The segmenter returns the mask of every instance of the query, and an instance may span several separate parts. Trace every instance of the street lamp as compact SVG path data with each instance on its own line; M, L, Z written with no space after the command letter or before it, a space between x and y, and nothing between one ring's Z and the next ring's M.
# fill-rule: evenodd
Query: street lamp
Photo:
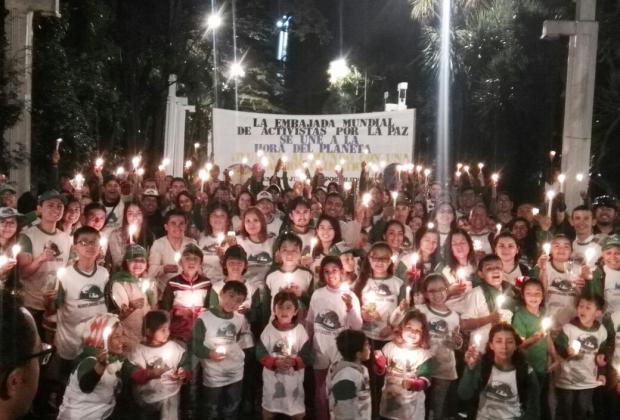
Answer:
M328 69L329 79L330 84L334 85L340 83L343 79L349 75L351 71L348 66L345 58L341 58L331 61Z

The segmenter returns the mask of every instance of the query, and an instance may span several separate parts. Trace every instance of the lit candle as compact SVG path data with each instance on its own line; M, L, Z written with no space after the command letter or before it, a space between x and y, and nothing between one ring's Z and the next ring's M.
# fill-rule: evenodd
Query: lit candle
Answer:
M66 273L66 268L64 267L59 267L56 271L56 276L57 280L61 280L64 276Z
M571 342L570 346L574 353L577 354L580 352L581 348L581 343L579 340L575 339Z
M496 297L496 305L498 310L502 309L502 307L506 300L506 296L502 294L501 294Z
M347 192L349 192L350 191L352 187L352 183L348 181L345 181L343 185L344 190Z
M478 169L481 170L484 168L484 163L480 162L478 164Z
M216 235L216 239L218 246L222 245L222 241L223 242L225 238L225 234L222 232L221 232Z
M103 336L103 338L104 350L108 351L108 342L109 336L110 336L112 331L112 327L110 326L108 326L104 328L102 336Z
M347 161L343 158L342 157L339 161L340 165L344 166L346 162Z
M307 160L311 162L314 160L314 156L313 153L308 153L307 156Z
M551 218L552 216L552 208L553 200L555 196L555 191L551 190L547 192L546 195L548 202L548 217Z
M123 175L125 171L123 167L122 166L118 166L120 167L117 167L116 172L116 176L121 176Z
M502 224L501 223L497 223L496 226L496 236L498 236L501 232L502 228Z
M145 294L146 294L151 287L151 283L150 280L146 279L141 279L140 284L142 293Z
M234 238L236 236L235 231L231 230L227 232L227 236L230 238Z
M396 204L398 196L398 192L396 191L392 191L391 194L393 201L394 208L396 208Z
M341 171L342 169L341 165L337 164L334 169L337 173Z
M317 168L321 168L322 166L322 162L321 160L317 160L315 161L315 165Z
M463 166L463 164L461 163L457 163L457 170L461 171L460 170Z
M480 334L475 334L473 338L474 338L474 343L477 348L480 348L481 344L481 342L482 338Z
M177 264L179 263L181 259L181 254L182 256L181 252L175 252L174 259L175 263Z
M456 274L459 283L463 283L467 278L467 270L465 267L461 267L457 269Z
M248 162L248 158L245 156L244 156L241 161L243 165L246 165Z
M100 157L95 160L95 170L99 171L100 170L103 168L104 162L103 158Z
M194 144L194 148L195 150L199 149L200 145L201 144L197 142L195 143Z
M101 236L99 242L100 248L105 249L107 248L108 240L108 238L104 236Z
M564 184L566 177L566 175L562 173L560 173L557 178L560 185L560 193L563 193L564 191Z
M341 283L341 286L340 284L339 289L341 292L346 294L346 293L350 292L351 288L349 283Z
M142 167L141 167L136 170L136 174L140 177L143 177L145 173L145 169Z
M170 159L168 158L164 158L162 161L161 165L165 168L166 167L170 164Z
M83 187L85 179L81 173L77 173L74 178L71 182L71 183L77 191L81 191Z
M549 156L552 161L554 159L556 155L556 151L555 150L551 150L549 153Z
M222 345L218 346L217 346L215 350L216 352L217 353L223 356L227 355L226 354L226 347Z
M370 203L371 199L371 194L369 193L364 193L362 197L362 203L364 207L368 207Z
M416 252L415 252L411 254L411 260L412 268L414 268L416 267L419 260L419 254Z
M265 156L263 156L260 160L261 165L263 168L267 168L269 164L269 159Z
M494 173L491 175L491 179L492 181L494 186L496 187L498 183L499 179L499 175L498 173Z
M542 248L545 255L550 255L551 247L551 243L547 242L542 245Z
M134 237L138 230L138 226L132 223L128 227L128 233L130 244L134 243Z
M398 259L398 256L395 254L393 254L390 258L390 259L392 263L392 264L396 264Z
M427 224L427 228L431 230L435 228L435 224L432 222L428 222Z
M291 273L285 273L285 277L286 287L287 289L291 287L293 283L293 274Z
M550 317L546 317L541 320L541 328L543 333L546 333L551 328L552 324L552 320Z
M11 247L11 252L14 260L15 259L16 259L18 255L21 251L21 246L18 244L16 244Z
M537 216L538 215L540 211L539 208L534 207L533 209L532 207L532 214L533 216Z
M205 165L205 169L208 171L211 171L212 167L213 169L213 164L211 162L207 162Z
M592 247L588 247L585 251L585 255L586 263L587 265L591 265L594 261L595 256L596 254L596 250Z
M0 254L0 267L3 266L8 263L8 259L9 260L7 256L2 254L1 256Z
M58 138L56 141L56 149L57 153L59 151L60 143L62 143L63 139L62 138Z
M287 339L288 353L289 355L293 355L294 338L293 334L287 334Z
M405 298L406 300L406 304L409 305L411 304L411 286L406 286L406 294Z
M204 169L200 169L198 175L200 179L201 183L201 192L204 192L204 186L205 182L209 179L209 175L207 171Z
M431 172L431 170L427 168L427 169L424 170L425 180L425 185L428 186L428 179Z
M312 256L314 248L315 248L318 243L318 239L316 237L312 237L310 241L310 255Z
M583 181L584 177L585 176L581 173L577 173L576 176L576 181L581 182Z
M282 155L281 160L283 163L287 163L288 161L288 156L286 155Z
M186 170L189 170L192 166L193 162L190 160L186 160L185 164L184 166Z
M140 165L141 160L141 156L139 155L137 155L132 158L132 164L134 171L137 170L137 169Z

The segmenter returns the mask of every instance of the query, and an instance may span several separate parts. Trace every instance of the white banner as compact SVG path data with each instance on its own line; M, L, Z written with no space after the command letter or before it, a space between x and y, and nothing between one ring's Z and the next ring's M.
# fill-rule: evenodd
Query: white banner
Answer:
M415 135L415 110L353 114L325 115L291 115L238 112L232 110L214 109L213 129L215 162L223 169L246 158L249 165L260 162L259 151L263 151L268 160L266 172L270 176L277 160L284 155L288 157L287 167L289 176L294 176L294 170L302 168L305 161L313 174L318 161L327 177L334 176L335 165L342 165L345 177L359 177L361 161L365 161L379 166L395 162L402 163L413 161L413 147Z

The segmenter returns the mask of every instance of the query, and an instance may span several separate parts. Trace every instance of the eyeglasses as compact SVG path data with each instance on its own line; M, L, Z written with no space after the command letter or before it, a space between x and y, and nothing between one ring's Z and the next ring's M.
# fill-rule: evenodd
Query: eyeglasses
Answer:
M39 358L39 364L42 366L46 365L50 361L51 357L54 352L54 348L50 344L46 343L42 343L42 351L34 354L24 356L19 359L20 362L25 362L33 358Z
M426 292L426 293L431 294L442 294L447 292L447 288L443 288L439 289L428 289Z
M88 246L92 247L99 246L99 241L93 241L79 240L77 243L82 246L86 247Z
M377 262L388 263L391 261L391 258L387 257L369 257L371 261Z

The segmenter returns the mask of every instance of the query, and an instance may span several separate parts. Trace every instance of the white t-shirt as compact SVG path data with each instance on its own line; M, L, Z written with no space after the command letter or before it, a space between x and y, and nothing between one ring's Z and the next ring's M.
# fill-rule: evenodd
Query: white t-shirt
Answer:
M543 281L545 288L545 304L546 314L554 319L554 327L559 329L576 315L575 305L578 292L575 287L571 273L564 271L563 272L556 270L550 262L546 262L545 273Z
M602 254L602 250L601 246L596 241L594 235L590 235L586 240L582 241L575 239L572 245L572 256L573 258L582 260L584 264L587 263L590 267L594 269L597 261L598 261ZM592 255L590 260L586 261L586 252L588 249L592 249Z
M153 379L144 384L135 386L135 395L143 402L147 404L155 403L169 398L179 393L181 387L181 383L174 380L170 377L178 368L185 352L184 348L173 340L170 340L163 345L158 347L149 346L143 343L139 344L131 355L129 359L133 364L143 369L157 367L167 368L167 371L159 378Z
M465 310L460 317L463 319L471 319L478 318L490 315L488 304L482 287L478 286L472 289L466 296L464 304ZM490 330L493 324L488 323L472 331L470 337L471 339L470 344L474 344L474 339L478 334L480 338L480 345L477 349L482 353L486 352L486 346L488 342ZM512 319L512 312L506 309L501 309L500 313L502 317L502 321L506 322L510 324Z
M488 382L480 394L480 402L477 415L477 419L482 420L513 419L515 420L521 418L522 413L517 384L516 369L505 371L493 366L489 378Z
M116 206L105 206L106 210L106 219L107 223L105 224L104 229L111 232L121 227L122 223L125 204L122 198L121 198Z
M57 310L57 329L54 341L59 356L66 360L72 360L79 356L81 351L82 337L77 327L81 323L99 314L107 313L104 295L104 290L109 278L109 273L105 268L95 265L93 272L88 274L80 272L73 266L67 268L65 276L60 281L61 288L64 296L62 304Z
M431 350L433 354L432 362L433 370L432 377L445 380L453 380L457 379L455 355L452 334L459 329L459 315L453 311L442 313L429 307L426 303L417 307L417 309L426 316L431 342Z
M560 370L557 376L556 387L562 389L577 390L594 388L601 385L597 380L597 376L598 368L596 364L596 356L601 346L607 338L607 332L603 325L599 323L598 327L590 331L582 329L572 323L568 323L561 328L567 337L569 346L575 339L581 343L580 352L581 357L575 358L570 358L562 361Z
M175 255L177 252L181 254L186 245L192 243L196 245L197 244L195 240L188 237L184 237L180 249L174 249L165 235L153 242L153 244L149 252L148 267L148 276L156 281L158 291L160 296L161 296L169 279L179 274L180 274L180 267L177 272L171 273L164 273L164 265L177 265L177 261L175 261Z
M386 371L380 404L380 415L385 418L398 420L402 419L423 420L425 416L425 409L424 405L425 397L424 391L416 391L408 390L403 387L403 380L418 378L417 371L420 366L431 359L432 355L431 351L420 348L413 349L399 346L393 342L389 342L383 347L382 352L387 360Z
M276 215L274 215L271 221L267 225L267 231L269 236L274 238L278 236L280 232L283 221Z
M485 254L492 254L493 250L489 238L490 232L486 231L478 234L469 233L475 248L479 245L481 247L478 249L474 249L477 251L481 251Z
M202 234L197 245L203 250L203 274L214 284L224 281L224 276L220 258L217 253L217 249L220 244L215 236L211 235L206 235Z
M620 367L620 311L616 311L611 316L611 320L615 334L615 347L614 352L612 357L612 361L611 365L614 366Z
M386 279L379 279L369 278L362 291L362 309L366 310L372 319L369 321L363 321L363 330L369 338L376 340L388 341L392 339L392 333L386 336L381 336L380 333L384 328L389 326L389 320L392 314L398 305L401 289L404 281L394 276Z
M605 273L605 284L604 297L606 304L606 312L611 313L620 311L620 270L613 270L606 266L602 266Z
M275 296L279 291L287 289L290 283L297 285L301 289L302 293L308 292L312 283L312 273L308 270L302 267L297 267L293 272L286 272L279 270L273 271L267 275L265 283L270 292L271 296L270 308L273 308L273 300Z
M305 412L304 398L305 394L303 385L305 368L296 370L291 367L288 371L281 373L263 367L263 389L262 408L272 413L280 413L290 416L301 414ZM280 331L270 322L261 333L260 340L271 357L285 356L295 356L307 342L309 338L303 326L298 323L293 329L286 331Z
M316 290L311 297L306 323L313 332L313 369L327 369L330 364L340 360L341 356L336 346L336 337L343 329L360 329L362 324L359 300L353 292L346 292L352 297L352 310L347 313L345 304L342 298L343 292L327 287L323 287Z
M27 279L20 279L23 286L24 305L29 308L37 310L45 310L44 294L46 290L56 288L49 286L56 282L56 273L59 268L65 266L69 260L70 252L72 244L72 240L68 233L63 232L58 229L52 234L45 232L38 225L28 228L23 232L22 241L23 252L29 253L35 258L42 254L45 249L52 249L55 256L54 260L43 263L35 273Z
M367 368L363 365L346 361L340 361L331 365L327 378L326 384L331 418L339 420L370 420L372 414L370 380ZM334 390L342 383L352 383L356 389L351 399L341 399L336 397Z
M247 270L244 276L248 284L251 284L255 289L264 287L265 282L265 278L273 262L273 250L274 238L268 238L264 241L260 243L254 242L248 238L244 238L243 236L237 236L236 239L237 244L243 248L247 255L248 265Z

